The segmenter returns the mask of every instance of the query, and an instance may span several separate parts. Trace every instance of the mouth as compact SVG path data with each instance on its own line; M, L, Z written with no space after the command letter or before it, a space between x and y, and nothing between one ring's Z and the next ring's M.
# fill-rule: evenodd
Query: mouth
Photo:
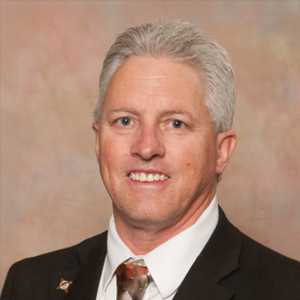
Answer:
M153 173L135 172L131 172L128 176L130 179L134 181L147 182L164 181L168 179L169 177L163 174L157 173Z

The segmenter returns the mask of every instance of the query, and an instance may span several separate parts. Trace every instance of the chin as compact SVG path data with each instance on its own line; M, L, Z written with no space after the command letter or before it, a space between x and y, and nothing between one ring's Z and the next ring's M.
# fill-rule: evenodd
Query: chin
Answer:
M176 216L169 214L163 214L157 209L153 211L149 211L145 210L141 212L142 211L138 209L136 213L128 212L130 213L123 211L121 214L123 219L127 222L135 226L140 227L138 226L143 227L143 225L147 225L148 226L152 224L156 226L157 227L158 226L170 224L176 220Z

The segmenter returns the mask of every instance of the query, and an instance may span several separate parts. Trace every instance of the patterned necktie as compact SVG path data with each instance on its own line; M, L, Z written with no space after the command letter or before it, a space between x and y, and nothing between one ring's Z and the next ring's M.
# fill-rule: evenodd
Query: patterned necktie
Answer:
M118 291L117 300L142 300L145 290L152 277L148 274L148 270L145 266L143 259L142 261L134 262L137 264L124 263L119 266L116 270Z

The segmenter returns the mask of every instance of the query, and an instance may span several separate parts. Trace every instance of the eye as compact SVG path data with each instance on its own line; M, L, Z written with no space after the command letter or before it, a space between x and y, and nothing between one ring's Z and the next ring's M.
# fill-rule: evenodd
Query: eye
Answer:
M181 128L185 126L185 123L179 120L172 120L170 123L170 124L173 128L177 129Z
M123 117L117 120L117 122L122 126L129 126L131 123L132 122L130 118L127 117Z

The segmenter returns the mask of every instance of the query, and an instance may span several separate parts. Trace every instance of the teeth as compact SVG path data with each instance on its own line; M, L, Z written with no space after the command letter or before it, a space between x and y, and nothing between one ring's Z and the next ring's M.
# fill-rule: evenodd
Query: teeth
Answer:
M152 174L148 174L147 179L147 181L151 181L150 182L154 181L154 175Z
M139 179L139 180L143 182L147 180L147 175L145 173L141 173Z
M138 174L132 173L129 175L130 179L143 182L147 181L148 182L158 181L160 180L162 181L168 179L169 177L162 174L150 174L142 173Z

